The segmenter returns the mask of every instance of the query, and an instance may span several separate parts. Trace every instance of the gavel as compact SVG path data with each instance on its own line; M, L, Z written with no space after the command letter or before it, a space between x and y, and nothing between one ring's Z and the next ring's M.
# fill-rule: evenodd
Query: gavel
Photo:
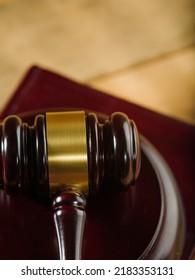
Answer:
M0 125L0 140L1 144L0 155L0 188L4 189L8 195L17 195L22 192L28 195L34 196L44 199L51 199L58 242L60 259L80 259L84 226L85 222L85 210L87 197L94 196L99 192L110 191L124 191L134 184L139 174L141 158L139 135L135 123L122 113L113 113L110 118L103 121L99 120L96 114L90 112L78 111L66 111L64 112L48 112L44 114L37 115L32 126L24 122L17 116L8 116Z

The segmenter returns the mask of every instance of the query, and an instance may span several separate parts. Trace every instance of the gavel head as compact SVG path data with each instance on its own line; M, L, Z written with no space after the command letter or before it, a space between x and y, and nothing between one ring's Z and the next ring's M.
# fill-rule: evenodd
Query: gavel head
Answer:
M60 191L69 186L73 187L86 196L95 194L99 190L105 188L124 190L134 183L138 177L140 166L140 149L138 132L134 122L122 113L115 113L107 120L100 121L94 113L86 113L83 111L68 111L64 112L49 112L42 115L36 115L33 127L23 122L19 117L15 116L7 117L0 125L0 140L1 144L0 155L0 187L10 194L19 192L19 190L37 195L43 197L48 197L55 193Z

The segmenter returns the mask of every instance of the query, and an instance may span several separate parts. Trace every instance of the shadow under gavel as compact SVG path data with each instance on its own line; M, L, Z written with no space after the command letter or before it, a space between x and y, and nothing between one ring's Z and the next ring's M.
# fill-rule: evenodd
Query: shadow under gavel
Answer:
M42 198L50 198L52 202L54 217L60 255L60 259L80 259L85 219L86 198L104 190L111 191L125 191L129 186L134 184L139 174L141 158L139 138L136 126L133 121L128 119L126 115L122 113L113 113L110 118L100 123L97 117L94 113L86 113L83 111L68 111L66 112L50 112L36 116L33 127L23 122L18 116L8 116L0 125L0 140L1 144L0 155L0 187L4 189L7 194L12 195L22 192Z

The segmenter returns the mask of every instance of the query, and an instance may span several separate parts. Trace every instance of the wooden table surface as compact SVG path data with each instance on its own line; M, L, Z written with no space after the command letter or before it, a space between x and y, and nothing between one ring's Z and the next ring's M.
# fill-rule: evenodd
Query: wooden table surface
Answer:
M189 123L195 124L195 41L194 28L195 24L194 9L195 0L179 0L160 1L150 0L146 2L139 0L65 0L36 0L32 1L18 0L0 0L0 110L4 107L22 77L31 66L36 64L57 72L63 75L105 91L111 94Z

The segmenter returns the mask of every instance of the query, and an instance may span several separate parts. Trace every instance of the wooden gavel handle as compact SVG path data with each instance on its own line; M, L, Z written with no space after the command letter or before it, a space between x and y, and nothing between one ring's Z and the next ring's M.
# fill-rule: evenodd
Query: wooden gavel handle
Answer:
M55 226L57 234L59 252L60 256L60 260L77 260L81 259L81 255L83 234L85 223L86 214L85 211L86 201L85 197L80 194L76 189L70 187L61 192L54 197L53 202L53 206Z

